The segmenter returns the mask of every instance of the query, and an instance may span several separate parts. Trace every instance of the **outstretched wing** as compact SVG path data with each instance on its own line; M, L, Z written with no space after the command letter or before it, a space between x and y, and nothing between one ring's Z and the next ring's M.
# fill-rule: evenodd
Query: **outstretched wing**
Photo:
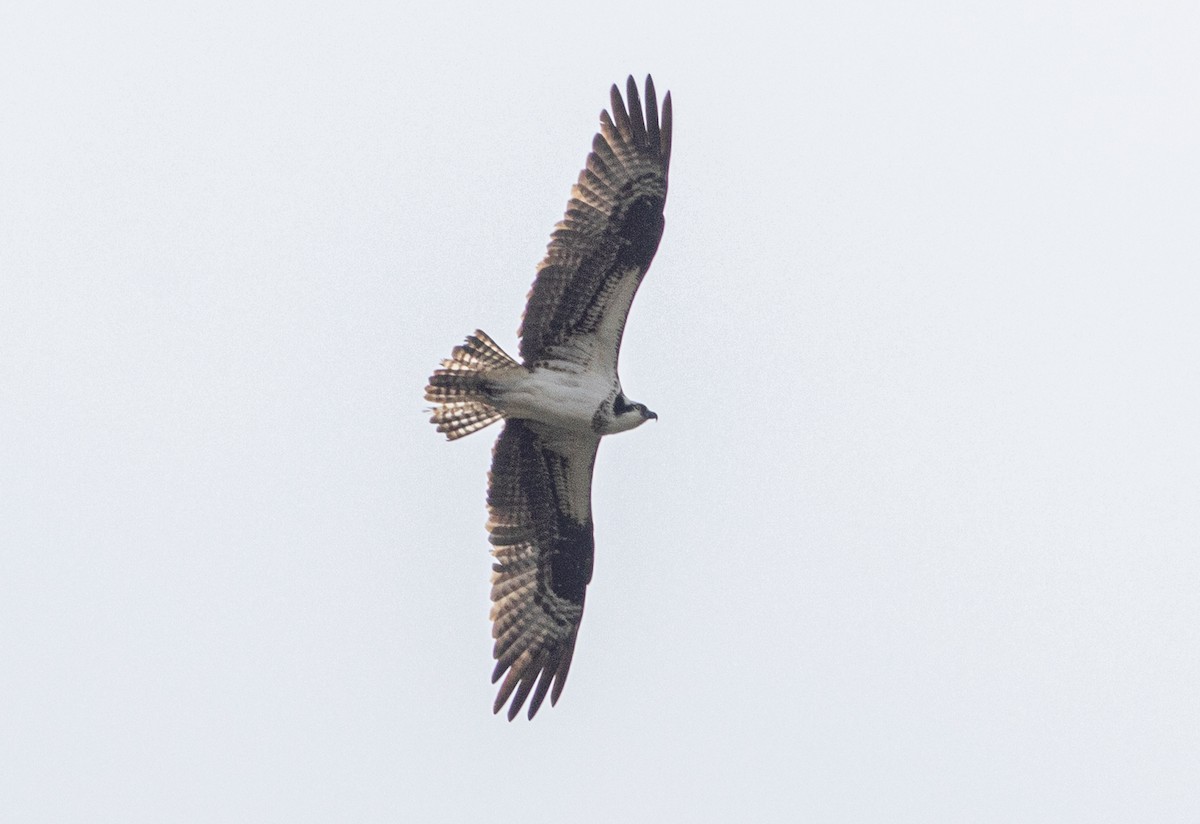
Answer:
M661 123L653 81L648 75L645 85L646 103L645 118L634 78L627 78L628 112L617 86L611 87L611 113L601 112L601 127L572 193L564 219L556 227L530 293L522 323L520 353L527 366L550 360L566 360L615 373L622 333L633 297L656 252L663 230L672 130L672 106L669 92L663 102Z
M494 655L497 662L492 678L493 683L504 677L493 708L497 713L512 696L507 718L512 721L532 692L528 716L532 719L552 686L551 703L558 701L569 670L583 608L586 588L591 578L594 546L590 502L592 474L599 438L562 435L551 438L538 434L525 420L508 420L494 448L488 495L490 540L495 558L492 580Z

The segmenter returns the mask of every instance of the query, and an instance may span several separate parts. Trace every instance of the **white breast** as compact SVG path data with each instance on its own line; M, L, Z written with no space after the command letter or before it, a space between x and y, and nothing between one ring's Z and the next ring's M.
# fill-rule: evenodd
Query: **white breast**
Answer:
M590 371L561 371L549 368L539 368L530 373L519 374L500 394L497 400L506 416L522 418L547 424L554 427L575 432L592 432L592 420L598 408L614 391L611 381Z

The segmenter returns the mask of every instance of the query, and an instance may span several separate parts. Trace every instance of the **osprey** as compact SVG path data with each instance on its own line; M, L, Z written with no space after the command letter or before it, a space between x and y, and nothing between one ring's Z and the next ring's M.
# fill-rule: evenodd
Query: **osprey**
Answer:
M616 371L622 335L633 298L653 258L663 232L672 128L671 97L667 93L660 114L651 77L645 81L645 115L633 77L627 80L628 110L616 84L611 88L611 112L601 111L600 127L561 222L554 228L545 258L538 267L519 330L521 363L512 358L481 330L468 337L429 379L424 397L435 404L431 422L452 441L504 419L505 425L494 446L487 499L489 538L494 558L491 593L495 667L492 682L504 677L492 710L496 713L512 698L507 716L511 722L531 695L528 716L532 718L549 692L552 705L559 698L569 671L593 564L592 474L600 439L658 417L644 405L627 399Z

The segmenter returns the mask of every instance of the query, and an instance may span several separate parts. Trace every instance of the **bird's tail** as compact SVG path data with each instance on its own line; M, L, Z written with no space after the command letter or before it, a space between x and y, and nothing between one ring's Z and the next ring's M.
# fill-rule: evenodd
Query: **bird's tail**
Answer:
M484 332L477 330L463 344L455 347L450 357L442 361L442 367L431 376L424 395L425 399L436 404L430 421L450 440L458 439L481 429L502 418L504 414L493 405L490 393L497 372L524 368L505 352Z

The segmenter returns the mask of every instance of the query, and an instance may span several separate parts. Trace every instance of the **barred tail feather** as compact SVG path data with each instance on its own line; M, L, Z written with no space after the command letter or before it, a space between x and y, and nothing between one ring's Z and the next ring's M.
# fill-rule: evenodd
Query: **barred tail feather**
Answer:
M430 421L450 440L455 440L477 431L502 418L503 414L488 402L487 392L489 373L521 367L519 363L509 356L484 332L477 330L462 345L456 346L451 355L431 377L425 391L425 399L436 404Z
M464 371L482 371L519 366L518 362L511 357L483 331L477 329L474 334L468 336L463 344L455 347L450 358L442 362L443 369L451 372Z
M431 420L436 425L439 432L445 434L448 440L455 440L479 430L503 418L502 413L485 403L477 401L449 402L433 409Z

